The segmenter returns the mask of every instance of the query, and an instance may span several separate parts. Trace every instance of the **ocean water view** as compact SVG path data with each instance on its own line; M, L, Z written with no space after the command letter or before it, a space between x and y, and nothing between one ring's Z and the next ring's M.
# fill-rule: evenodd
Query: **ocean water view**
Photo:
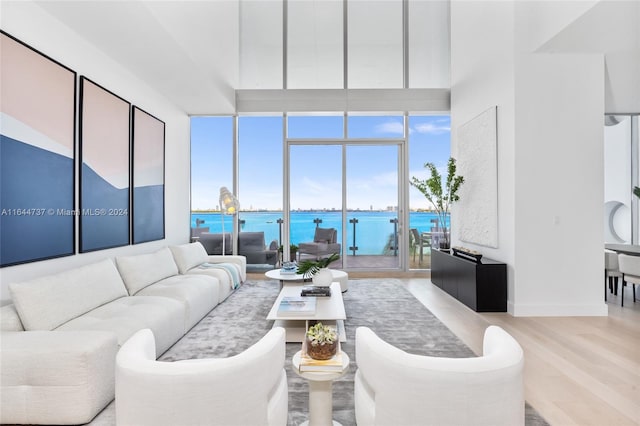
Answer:
M358 220L355 224L355 244L358 248L356 255L383 255L394 237L395 227L394 222L397 218L397 212L389 211L350 211L347 215L347 247L354 246L354 224L352 220ZM342 211L293 211L291 215L291 232L290 239L292 243L296 244L313 240L317 219L321 220L319 226L326 228L338 228L338 242L342 244L341 237L341 231ZM266 212L239 212L240 232L264 231L265 235L265 241L267 245L274 240L280 242L280 225L277 220L283 218L282 212L274 211ZM191 227L208 227L210 233L218 233L222 231L222 218L220 212L191 212ZM427 212L410 212L410 228L417 228L419 232L429 232L433 225L431 221L438 218L435 213ZM232 216L224 215L224 230L229 233L232 229ZM346 254L354 254L351 250Z

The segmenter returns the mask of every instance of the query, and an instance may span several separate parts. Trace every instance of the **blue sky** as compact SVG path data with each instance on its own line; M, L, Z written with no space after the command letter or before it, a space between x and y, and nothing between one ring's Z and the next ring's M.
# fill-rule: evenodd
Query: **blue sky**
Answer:
M283 118L279 116L259 117L248 116L239 118L239 197L242 209L280 209L282 204ZM232 187L232 117L195 117L191 119L192 209L212 209L218 206L219 187L223 186ZM341 193L342 147L338 145L300 145L291 147L291 205L293 209L341 208ZM398 150L396 146L349 145L346 150L347 170L347 205L348 209L377 210L397 205L397 176ZM423 166L424 162L433 162L444 172L450 152L450 116L409 116L409 176L427 177ZM319 140L326 138L341 138L343 129L343 116L289 116L289 137ZM397 139L403 136L402 116L349 116L349 138ZM411 187L411 208L430 207L423 195Z

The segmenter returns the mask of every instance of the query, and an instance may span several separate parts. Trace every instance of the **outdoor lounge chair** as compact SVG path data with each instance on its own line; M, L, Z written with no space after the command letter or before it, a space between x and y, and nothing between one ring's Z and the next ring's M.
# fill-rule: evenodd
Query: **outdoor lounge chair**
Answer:
M341 245L337 241L337 230L334 228L323 228L317 227L315 230L314 240L311 242L307 242L299 243L299 250L300 255L310 255L316 258L324 257L334 253L340 253L341 249Z
M278 249L277 241L273 240L267 248L265 241L264 232L260 231L256 232L240 232L238 238L238 254L246 257L247 264L270 265L275 265L278 260Z

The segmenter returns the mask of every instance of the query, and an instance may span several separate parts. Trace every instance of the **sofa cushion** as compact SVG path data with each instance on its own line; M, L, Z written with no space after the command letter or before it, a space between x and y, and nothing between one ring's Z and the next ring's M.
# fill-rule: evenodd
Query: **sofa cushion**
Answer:
M10 304L0 307L0 331L24 331L24 328L21 322L18 314L13 304Z
M220 282L215 278L210 276L184 275L176 275L162 280L141 290L136 296L160 296L172 298L182 303L185 307L186 314L185 319L184 334L196 324L219 303L219 294Z
M102 261L60 273L28 281L10 284L9 289L15 306L23 325L26 330L51 330L68 321L109 302L127 295L127 291L115 265L112 260L106 259Z
M152 296L130 296L121 298L91 311L60 326L55 330L66 331L86 331L91 330L110 331L116 334L119 346L123 344L127 339L137 331L146 327L153 331L157 344L157 357L164 352L184 334L185 308L183 304L171 298Z
M240 286L242 279L240 268L236 263L226 262L219 263L205 263L188 271L187 274L192 275L204 275L216 278L219 282L219 303L226 299L233 291Z
M84 424L89 422L113 399L115 387L115 359L118 348L115 334L111 332L80 332L29 331L25 332L2 332L2 350L0 354L1 375L0 380L2 387L0 391L0 424Z
M116 258L117 266L126 287L130 295L134 295L144 288L152 284L161 280L178 274L178 269L170 250L166 247L153 253L133 256L122 256Z
M198 242L193 243L189 243L170 247L172 253L176 264L180 273L184 274L189 270L199 265L208 261L208 255L203 245Z

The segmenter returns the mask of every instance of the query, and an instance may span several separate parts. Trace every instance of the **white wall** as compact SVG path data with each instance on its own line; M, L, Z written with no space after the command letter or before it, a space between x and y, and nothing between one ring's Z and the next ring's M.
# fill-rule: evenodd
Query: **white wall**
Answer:
M640 35L635 35L639 45L635 51L625 52L614 52L606 54L605 83L605 111L608 113L640 113ZM639 11L636 25L640 28L640 13ZM637 2L638 10L640 10L640 2Z
M623 113L640 112L640 24L640 2L621 0L601 0L557 1L552 2L544 1L519 1L516 10L517 28L516 47L517 51L545 53L598 53L605 54L605 112L610 113Z
M507 263L509 288L508 311L515 315L606 315L607 309L603 299L602 268L602 205L603 185L602 130L604 110L604 55L540 54L525 51L528 46L534 46L548 29L558 25L558 16L564 22L571 22L571 12L578 16L586 9L563 6L559 16L553 2L539 3L535 14L522 13L521 7L530 2L454 1L452 5L452 154L465 147L458 146L456 128L490 106L498 105L498 216L499 248L491 249L464 243L490 257ZM528 27L545 31L524 31ZM454 225L454 245L458 243ZM462 200L456 208L465 208ZM544 19L551 19L551 26Z
M606 315L607 310L603 297L603 232L602 228L604 180L603 175L604 57L597 54L524 54L516 58L516 134L515 179L516 183L515 282L517 290L513 308L513 315L539 316L544 315Z
M151 89L120 65L80 38L72 31L31 2L2 2L1 26L3 30L45 54L87 77L162 120L166 123L165 200L165 240L77 255L4 268L0 269L0 300L5 301L9 298L8 283L25 280L89 263L108 257L149 252L166 245L188 242L189 235L190 207L190 128L189 117Z
M515 183L514 176L514 75L513 4L505 2L452 1L451 6L452 32L451 63L451 103L452 157L465 148L458 145L458 128L491 106L497 106L498 140L497 144L498 166L498 248L493 249L459 241L455 225L457 209L465 209L465 199L452 206L452 238L455 245L462 245L479 251L490 258L505 262L508 266L508 302L512 304L517 290L514 286L515 247L514 242L515 223L514 204Z

